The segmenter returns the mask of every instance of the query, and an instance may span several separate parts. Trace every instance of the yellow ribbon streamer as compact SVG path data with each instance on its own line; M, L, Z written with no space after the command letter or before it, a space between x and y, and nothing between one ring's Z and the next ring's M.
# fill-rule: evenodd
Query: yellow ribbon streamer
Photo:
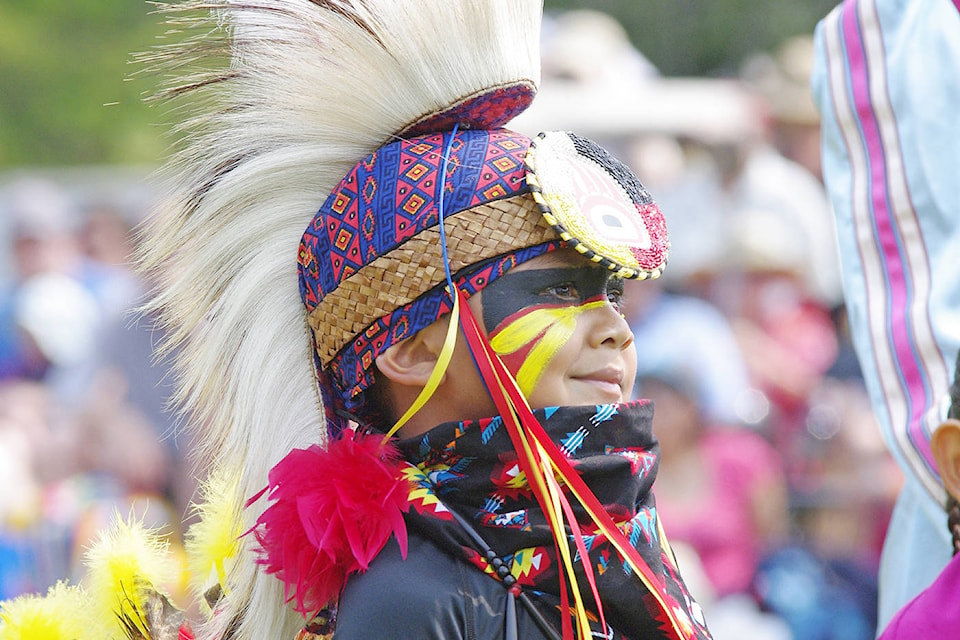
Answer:
M514 425L523 449L517 453L528 461L530 469L540 471L527 481L534 482L543 494L549 496L549 502L543 506L546 519L557 542L565 574L570 582L570 589L574 596L574 618L576 622L578 637L584 640L590 638L592 633L589 624L589 620L579 587L569 546L566 541L567 536L560 499L561 486L556 479L553 466L546 452L539 443L531 442L521 425L521 421L506 389L507 385L520 386L517 382L509 376L505 379L496 376L500 392L508 401L511 406L510 415L501 417ZM574 521L569 523L572 528L580 525ZM524 393L524 405L530 410ZM577 314L568 314L575 318Z
M447 370L455 348L460 319L460 307L459 296L453 295L454 303L450 316L448 327L443 345L433 369L425 385L415 400L408 409L386 434L384 438L384 443L400 430L430 399L435 392Z

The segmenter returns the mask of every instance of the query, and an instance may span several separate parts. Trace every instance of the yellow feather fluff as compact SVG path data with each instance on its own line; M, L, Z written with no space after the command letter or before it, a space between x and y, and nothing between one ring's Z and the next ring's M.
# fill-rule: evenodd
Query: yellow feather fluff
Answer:
M193 506L199 519L187 531L185 544L192 584L198 593L204 594L211 586L211 578L214 574L223 594L228 592L226 574L240 550L240 537L242 533L241 505L236 478L236 474L229 474L220 469L215 469L204 482L202 490L204 501Z
M88 571L86 582L92 601L93 614L100 620L116 620L118 624L115 632L116 637L126 637L123 625L132 625L146 638L151 637L147 622L148 600L155 591L160 591L176 577L175 568L167 552L167 543L154 531L147 531L140 522L122 521L118 516L112 527L101 534L100 539L87 551L86 560Z
M48 590L47 596L25 595L0 604L0 640L91 640L98 637L89 616L86 594L77 586L60 582Z

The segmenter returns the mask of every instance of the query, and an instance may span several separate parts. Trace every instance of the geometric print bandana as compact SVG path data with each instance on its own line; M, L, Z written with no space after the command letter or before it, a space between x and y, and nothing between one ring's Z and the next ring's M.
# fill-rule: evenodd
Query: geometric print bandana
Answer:
M404 458L413 465L405 472L415 487L410 493L411 510L407 515L408 527L434 542L446 553L464 559L497 581L501 577L450 512L454 511L484 539L519 585L560 629L559 596L561 566L549 525L518 467L517 457L499 416L481 420L443 424L424 434L398 443ZM678 571L673 554L660 528L652 487L658 466L659 446L652 432L652 403L642 400L623 404L539 409L533 413L653 572L662 579L664 601L674 612L688 638L710 639L700 607L689 594ZM609 629L594 628L600 637L640 639L665 638L670 623L655 599L604 537L596 535L589 517L575 500L570 501L577 519L581 523L588 552ZM596 608L572 537L568 537L586 607Z

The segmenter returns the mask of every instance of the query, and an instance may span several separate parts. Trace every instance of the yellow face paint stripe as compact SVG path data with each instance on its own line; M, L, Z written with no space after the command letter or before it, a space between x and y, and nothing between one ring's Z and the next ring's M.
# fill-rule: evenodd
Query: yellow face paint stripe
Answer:
M543 337L530 352L517 373L516 380L525 396L530 396L543 374L546 368L573 333L575 323L568 323L564 322L555 325L546 331Z
M601 307L608 303L604 300L597 300L577 306L537 309L522 316L502 329L490 341L491 346L498 355L506 355L516 352L539 338L517 373L516 380L523 394L527 397L533 391L546 368L573 333L579 316L589 310Z
M559 322L573 322L580 315L586 311L604 306L607 302L603 300L595 300L576 306L553 307L537 309L522 316L499 331L491 338L490 343L498 355L509 354L521 348L533 340L551 326Z

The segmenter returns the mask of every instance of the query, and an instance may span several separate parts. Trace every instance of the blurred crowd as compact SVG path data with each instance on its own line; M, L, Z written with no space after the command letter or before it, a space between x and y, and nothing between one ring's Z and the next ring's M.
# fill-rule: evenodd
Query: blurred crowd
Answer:
M796 37L745 62L737 79L665 79L629 42L619 25L597 12L573 12L552 17L546 22L542 95L514 127L526 133L562 126L596 139L634 167L666 214L673 245L666 275L658 281L629 283L624 312L634 330L640 368L635 394L653 399L662 459L656 490L658 507L692 592L703 603L715 639L852 640L874 638L879 551L901 478L880 438L846 329L832 214L820 179L818 117L807 88L812 52L810 38ZM1 188L9 263L0 298L0 599L45 588L61 577L78 578L80 553L98 527L116 510L165 528L178 545L194 487L188 440L168 406L171 383L166 357L152 352L162 333L150 317L133 312L150 286L133 273L134 227L144 212L123 212L107 201L80 201L56 181L17 179Z
M1 194L7 257L0 300L0 494L0 599L26 592L41 592L61 578L81 579L83 551L116 512L167 530L178 543L193 486L183 438L169 409L170 383L165 359L152 351L161 334L149 317L134 313L148 287L132 272L133 227L141 211L132 216L107 200L84 202L66 186L48 178L21 177L6 184Z

